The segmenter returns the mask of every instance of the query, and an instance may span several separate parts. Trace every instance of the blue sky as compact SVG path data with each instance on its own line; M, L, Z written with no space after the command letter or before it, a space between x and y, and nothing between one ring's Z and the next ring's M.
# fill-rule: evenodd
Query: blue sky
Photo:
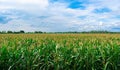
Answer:
M72 31L84 31L99 30L118 31L120 31L120 0L0 0L0 31L6 31L10 30L15 31L23 30L27 32L28 31L40 31L53 32Z

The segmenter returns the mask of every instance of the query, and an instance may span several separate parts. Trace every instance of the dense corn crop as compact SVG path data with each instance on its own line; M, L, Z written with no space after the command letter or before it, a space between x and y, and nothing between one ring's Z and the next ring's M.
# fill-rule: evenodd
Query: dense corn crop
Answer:
M1 34L0 37L0 70L120 70L120 35L118 34Z

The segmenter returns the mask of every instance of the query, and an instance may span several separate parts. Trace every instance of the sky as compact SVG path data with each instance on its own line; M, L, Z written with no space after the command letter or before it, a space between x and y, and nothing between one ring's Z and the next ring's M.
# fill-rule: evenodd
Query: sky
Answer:
M84 31L101 30L105 30L109 31L118 32L120 31L120 0L0 0L0 31L9 31L7 30L16 31L23 30L27 32L37 31L54 32L60 32L73 31L77 31L79 32Z

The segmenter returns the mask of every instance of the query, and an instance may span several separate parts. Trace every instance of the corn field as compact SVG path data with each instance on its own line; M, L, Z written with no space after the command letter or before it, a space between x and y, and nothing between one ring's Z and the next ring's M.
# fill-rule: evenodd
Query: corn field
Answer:
M120 70L120 34L0 34L0 70Z

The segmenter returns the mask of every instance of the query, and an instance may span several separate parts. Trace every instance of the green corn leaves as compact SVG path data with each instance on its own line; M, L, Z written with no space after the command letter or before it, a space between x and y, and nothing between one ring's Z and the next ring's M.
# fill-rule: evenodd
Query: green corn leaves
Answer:
M3 34L5 35L0 35L0 70L120 70L120 35L118 34L15 34L17 35L11 34Z

